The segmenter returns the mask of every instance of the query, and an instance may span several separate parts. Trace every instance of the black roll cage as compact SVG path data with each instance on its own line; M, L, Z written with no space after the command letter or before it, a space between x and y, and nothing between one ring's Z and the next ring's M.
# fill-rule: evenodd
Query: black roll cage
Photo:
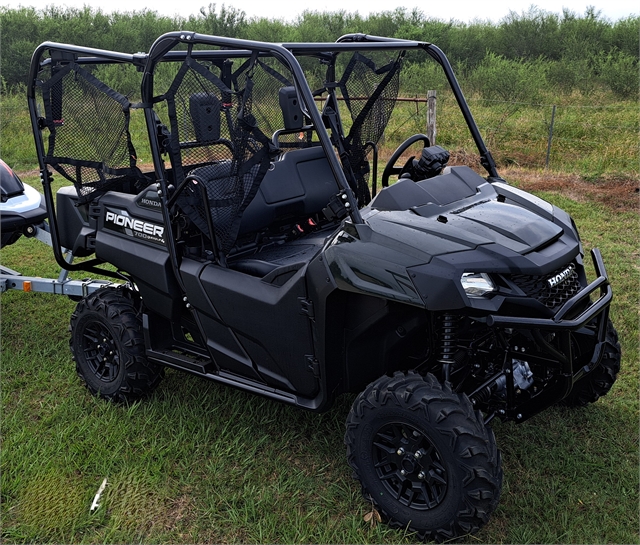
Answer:
M441 66L478 150L482 164L491 178L500 178L494 161L483 140L447 57L438 47L430 43L359 34L346 34L333 43L272 43L215 36L186 31L173 31L160 36L152 45L148 53L131 54L46 41L36 48L31 60L27 92L27 97L46 204L48 210L54 256L58 264L65 270L81 270L116 277L121 275L96 267L104 262L95 257L76 264L67 262L62 253L51 185L51 176L44 161L46 154L41 132L36 99L36 86L39 72L53 62L71 62L94 65L120 63L132 64L142 73L141 96L154 166L154 173L159 186L167 244L176 276L180 280L178 258L171 226L170 211L168 207L169 189L164 170L164 164L156 137L156 121L153 110L154 96L154 71L157 64L164 61L181 61L189 55L195 58L213 61L234 58L247 58L256 52L261 56L275 57L291 70L299 97L305 113L312 121L335 177L347 196L349 204L349 216L353 223L364 223L356 201L328 134L320 111L314 105L314 97L296 56L312 56L333 66L338 54L344 52L368 50L408 51L423 50ZM220 48L209 50L192 49L195 44ZM189 50L173 50L180 45L186 45ZM42 59L48 50L50 57Z

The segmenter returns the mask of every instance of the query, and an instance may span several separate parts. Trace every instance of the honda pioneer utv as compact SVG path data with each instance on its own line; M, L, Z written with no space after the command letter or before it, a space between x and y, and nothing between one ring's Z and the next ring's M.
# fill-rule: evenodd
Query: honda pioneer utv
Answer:
M612 293L599 250L590 251L596 280L587 282L583 248L574 223L566 212L503 181L484 143L445 55L433 44L353 34L332 43L275 44L173 31L158 38L148 53L129 54L47 42L38 47L31 62L28 98L55 258L61 267L114 277L124 281L84 294L71 318L71 349L79 376L93 394L115 402L137 399L157 387L167 366L313 411L326 411L340 393L358 393L346 423L346 455L365 496L391 526L416 532L421 539L444 541L477 532L497 506L502 484L501 458L488 423L494 418L520 423L559 401L574 407L595 401L611 389L620 367L620 347L608 314ZM449 153L419 133L404 140L383 167L378 164L379 145L394 109L405 67L415 76L422 56L441 67L476 146L487 177L466 166L447 166ZM153 162L146 165L136 156L142 145ZM53 192L52 176L70 183Z

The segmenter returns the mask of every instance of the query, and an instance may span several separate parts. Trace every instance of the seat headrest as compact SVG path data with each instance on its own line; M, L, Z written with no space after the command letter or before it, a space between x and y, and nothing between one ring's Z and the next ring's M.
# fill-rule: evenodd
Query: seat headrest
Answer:
M302 128L304 123L304 117L297 94L295 87L291 86L283 87L279 90L279 102L283 117L285 130L297 130Z

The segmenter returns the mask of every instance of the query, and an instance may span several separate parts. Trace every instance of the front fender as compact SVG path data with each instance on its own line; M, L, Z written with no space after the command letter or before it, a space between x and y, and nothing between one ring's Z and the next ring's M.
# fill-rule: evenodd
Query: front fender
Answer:
M324 258L335 283L339 289L376 296L417 306L424 307L424 302L413 283L406 268L426 262L426 257L419 251L373 231L365 224L354 225L347 222L343 229L336 234L324 250Z

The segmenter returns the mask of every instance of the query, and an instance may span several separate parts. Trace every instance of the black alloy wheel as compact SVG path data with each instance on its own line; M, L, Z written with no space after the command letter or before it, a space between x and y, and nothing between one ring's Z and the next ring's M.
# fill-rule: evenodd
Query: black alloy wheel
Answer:
M164 372L162 367L147 360L146 355L139 298L133 291L123 288L104 288L96 291L80 300L71 318L70 327L70 347L78 375L92 394L116 402L133 401L153 391L162 379Z
M380 429L377 433L373 445L373 457L377 476L391 494L402 504L413 509L424 510L432 509L441 503L447 490L448 477L445 465L439 452L426 435L412 426L401 422L393 422Z
M113 337L109 328L101 322L96 321L88 323L83 330L81 338L81 350L88 366L97 379L107 384L111 383L118 378L121 366L117 343Z
M413 372L396 372L393 377L383 376L369 385L355 400L347 420L345 439L348 461L361 485L364 497L373 504L383 519L392 527L416 533L419 539L441 542L460 539L475 532L486 523L498 504L502 483L501 459L491 429L485 425L482 414L476 411L465 394L454 392L448 384L441 384L431 373L425 377Z

